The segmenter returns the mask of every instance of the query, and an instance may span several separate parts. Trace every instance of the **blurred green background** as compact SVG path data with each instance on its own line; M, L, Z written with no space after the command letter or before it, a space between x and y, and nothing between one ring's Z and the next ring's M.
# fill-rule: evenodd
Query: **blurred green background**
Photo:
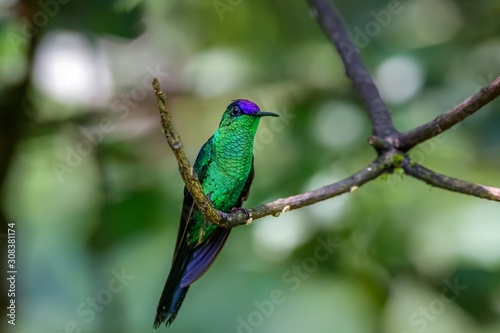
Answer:
M153 75L159 77L188 156L193 160L202 144L215 131L223 111L233 98L253 99L263 109L281 114L281 118L263 120L255 141L256 177L246 208L338 181L361 168L376 156L366 142L371 130L360 99L345 76L338 56L323 34L303 1L159 1L84 1L53 0L31 1L0 0L0 172L2 233L7 221L17 223L17 323L13 328L3 316L2 328L14 332L151 332L157 302L169 270L178 224L183 186L176 163L162 135L157 109L150 83ZM192 287L170 332L266 332L407 333L420 332L487 333L500 332L500 208L499 204L436 189L401 175L392 175L376 180L351 194L235 229L214 266ZM406 130L423 123L476 92L500 74L500 1L434 0L408 1L338 0L337 5L400 130ZM410 153L416 161L448 175L499 187L500 105L498 100L450 131L416 148Z

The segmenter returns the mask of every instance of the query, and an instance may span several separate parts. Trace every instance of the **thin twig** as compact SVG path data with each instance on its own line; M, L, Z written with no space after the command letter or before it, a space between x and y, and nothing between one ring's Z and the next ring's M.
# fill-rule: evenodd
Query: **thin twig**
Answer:
M405 159L402 164L405 173L430 185L451 191L495 201L500 201L500 188L491 187L462 180L441 174L428 169L423 166L413 162L408 159Z
M326 0L308 0L312 12L327 36L335 46L343 62L347 76L352 80L356 88L359 92L366 106L373 128L373 134L378 137L384 139L389 139L398 134L392 122L390 114L360 56L358 50L353 44L341 19L334 7Z
M194 171L184 152L180 138L173 127L166 105L166 99L164 94L161 90L160 84L158 78L153 78L153 85L160 113L162 129L167 141L175 156L178 162L179 167L179 171L187 189L191 194L196 204L202 213L212 222L218 221L222 218L220 212L215 209L206 197Z
M463 120L477 111L500 95L500 77L497 77L492 83L450 110L440 115L433 120L409 131L402 133L399 138L398 148L403 151L407 151L416 145L440 134Z

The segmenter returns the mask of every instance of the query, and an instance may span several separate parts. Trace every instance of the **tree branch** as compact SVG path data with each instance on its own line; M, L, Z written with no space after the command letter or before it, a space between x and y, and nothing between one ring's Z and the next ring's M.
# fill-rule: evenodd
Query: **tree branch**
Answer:
M405 173L415 178L423 181L430 185L451 191L495 201L500 201L500 188L498 188L482 185L462 180L437 173L409 160L407 157L402 164Z
M152 84L154 89L159 109L161 120L162 129L167 141L177 160L179 167L179 171L187 189L188 189L201 212L211 221L215 223L221 219L221 215L211 204L205 196L202 188L192 167L183 150L179 135L177 134L172 125L170 116L166 107L166 99L164 94L161 90L159 81L157 78L153 78Z
M440 115L433 120L416 128L400 134L398 148L403 151L407 151L416 145L436 136L457 124L483 107L500 95L500 77L497 77L492 83L450 110Z
M354 190L384 173L391 172L396 168L402 168L408 175L434 186L461 193L491 200L500 201L500 189L464 181L437 173L411 161L405 152L414 146L427 140L450 128L478 110L500 94L500 77L490 85L447 112L428 123L404 133L399 133L395 128L388 110L354 46L349 38L339 16L326 0L308 0L317 19L326 34L334 44L344 64L346 72L363 98L372 124L373 134L367 141L377 150L379 156L373 162L348 178L312 191L273 201L248 210L244 210L227 213L216 210L205 195L194 171L184 153L179 135L174 130L166 105L166 100L157 78L152 79L160 112L162 128L168 143L177 159L180 172L186 187L193 197L196 204L207 220L218 226L228 228L250 223L254 220L270 215L278 216L280 213L310 205Z
M304 193L276 200L256 207L247 211L251 219L245 222L246 216L244 212L238 211L228 214L226 220L216 225L226 227L232 227L243 224L248 224L257 219L270 215L277 216L281 213L307 206L348 192L352 192L366 183L380 176L385 170L384 166L387 159L385 155L379 157L364 168L347 178L338 182Z
M340 181L315 190L282 199L278 199L272 202L258 206L253 209L228 213L221 212L215 209L204 193L202 188L192 167L184 152L180 138L173 127L170 116L166 107L166 103L165 94L161 91L160 84L157 78L154 78L152 82L159 108L162 128L167 141L175 156L178 162L180 173L187 189L191 194L196 204L205 217L211 222L218 226L228 228L251 223L254 220L270 215L278 215L284 212L313 204L356 189L371 180L376 178L384 172L387 161L391 159L385 155L381 156L361 170L349 177Z
M332 42L336 48L343 62L346 74L353 82L365 103L373 128L373 134L378 137L384 139L389 139L398 134L392 122L390 114L360 56L357 49L351 41L339 15L332 5L326 0L308 0L309 4L314 15L326 35Z

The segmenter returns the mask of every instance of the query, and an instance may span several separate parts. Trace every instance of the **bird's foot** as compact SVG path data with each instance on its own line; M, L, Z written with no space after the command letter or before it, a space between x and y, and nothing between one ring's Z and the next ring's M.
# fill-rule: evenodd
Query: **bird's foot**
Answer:
M245 214L245 220L247 225L251 223L253 220L253 218L252 218L249 210L239 207L234 207L227 213L221 212L221 218L222 222L226 222L229 214L237 212L241 212Z
M220 211L221 217L221 222L225 223L227 220L227 213L221 212Z
M246 218L250 218L250 214L249 210L245 209L241 207L233 207L232 209L231 207L230 213L238 212L242 212L248 217Z
M241 207L233 207L230 211L230 213L239 212L241 212L245 214L245 218L246 222L247 225L251 223L253 220L251 217L250 211Z

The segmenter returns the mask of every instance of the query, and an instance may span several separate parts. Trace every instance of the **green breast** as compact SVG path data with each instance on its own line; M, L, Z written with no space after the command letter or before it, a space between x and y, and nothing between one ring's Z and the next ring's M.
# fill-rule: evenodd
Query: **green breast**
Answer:
M228 212L235 207L244 188L252 167L253 159L253 135L247 135L239 136L239 140L235 140L228 143L223 137L214 135L210 161L201 184L205 194L209 197L215 208L223 212ZM194 244L198 244L202 242L217 228L215 225L205 222L201 213L196 212L192 218L193 222L189 232L189 243Z

